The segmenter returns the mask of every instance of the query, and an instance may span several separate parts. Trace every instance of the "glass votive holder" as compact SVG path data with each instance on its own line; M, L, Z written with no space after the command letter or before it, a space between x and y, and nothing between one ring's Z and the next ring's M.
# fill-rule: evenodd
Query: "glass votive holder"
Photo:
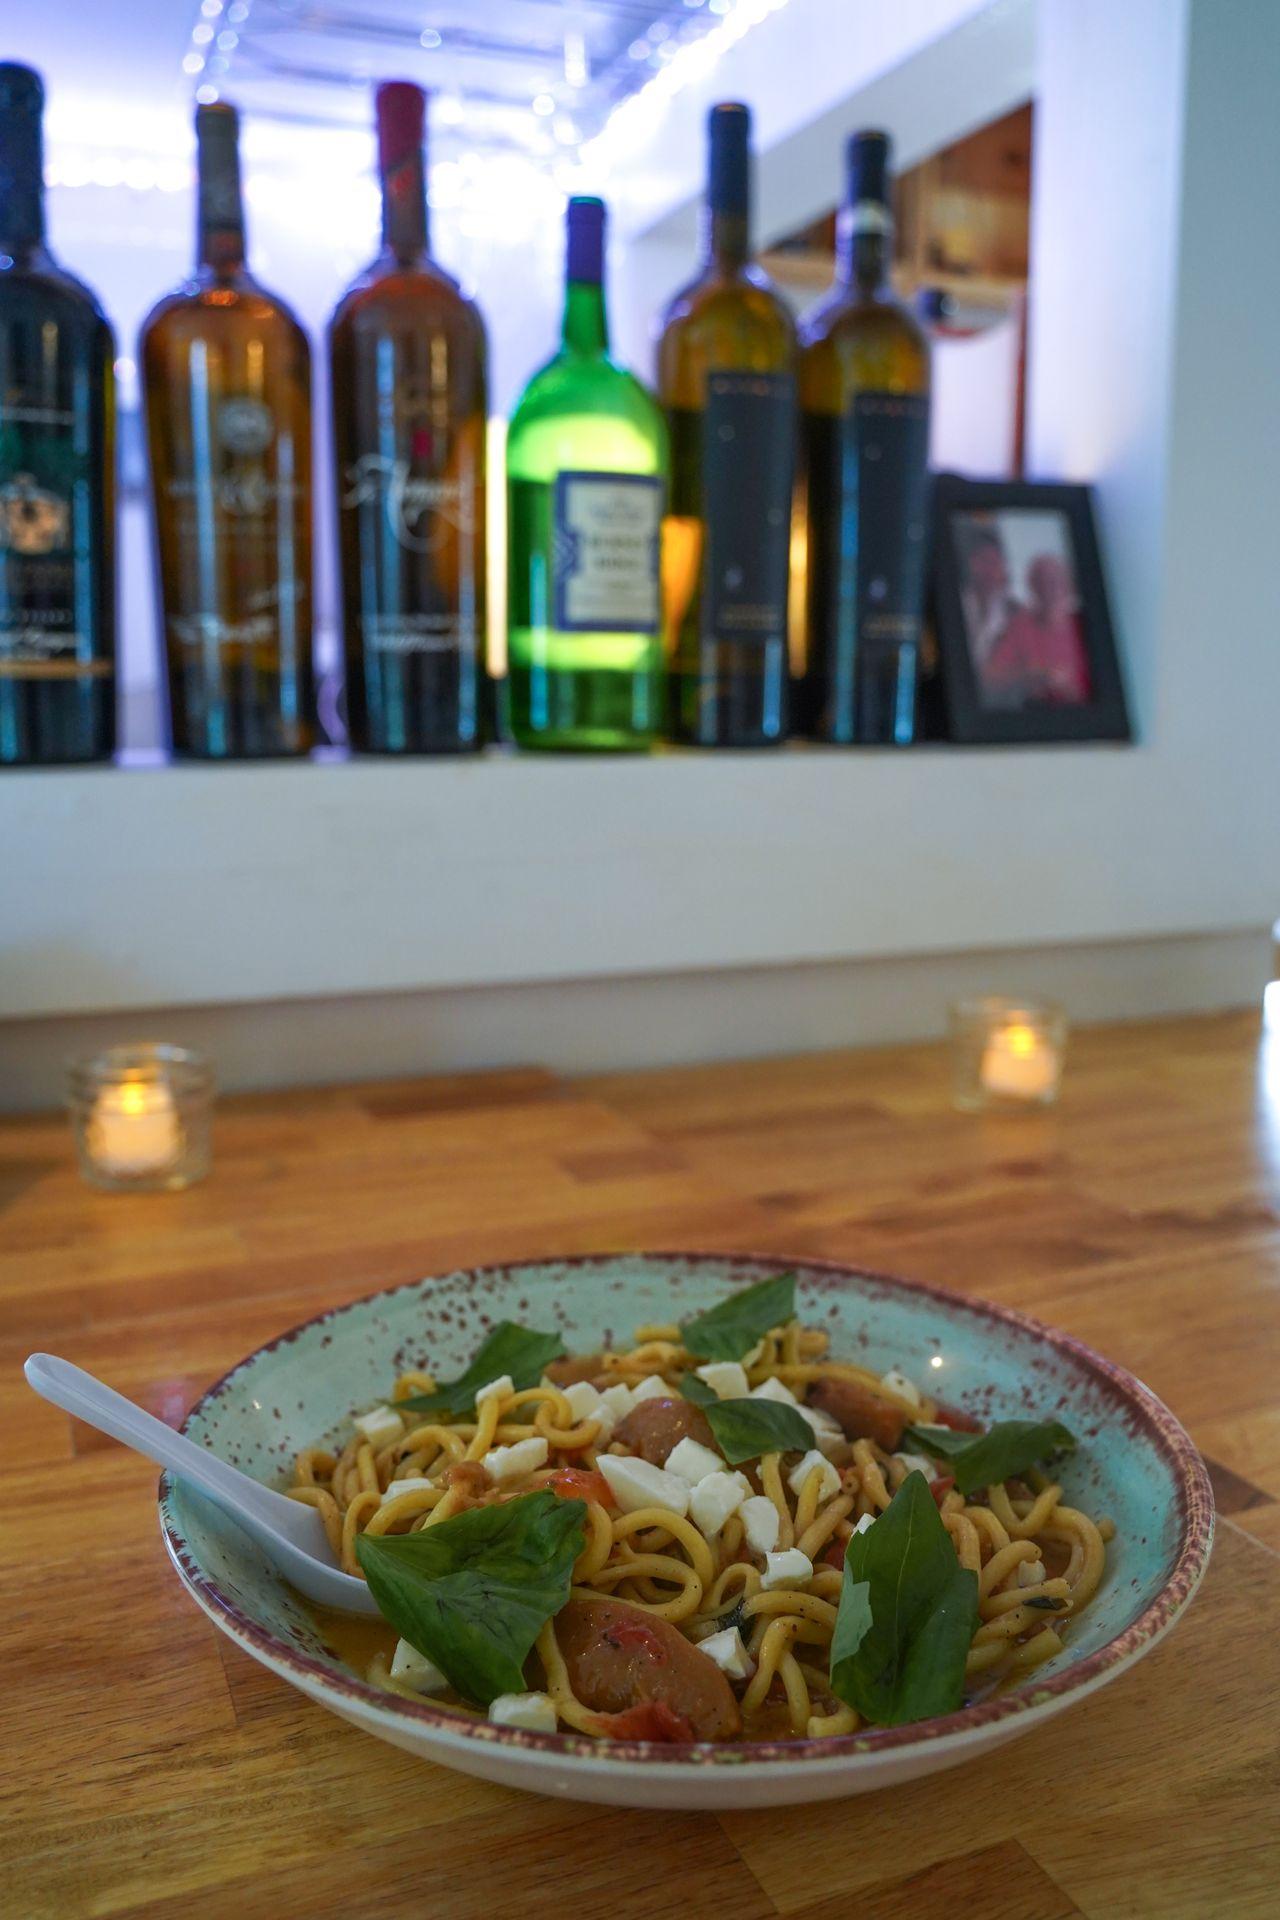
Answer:
M117 1192L179 1190L206 1176L211 1160L211 1121L215 1084L212 1064L200 1053L160 1043L147 1042L110 1048L70 1064L68 1096L80 1169L85 1180L98 1187Z
M954 1001L950 1009L950 1034L954 1105L963 1110L1050 1105L1057 1097L1063 1072L1068 1026L1064 1009L1053 1003L1015 1000L998 996L981 996Z

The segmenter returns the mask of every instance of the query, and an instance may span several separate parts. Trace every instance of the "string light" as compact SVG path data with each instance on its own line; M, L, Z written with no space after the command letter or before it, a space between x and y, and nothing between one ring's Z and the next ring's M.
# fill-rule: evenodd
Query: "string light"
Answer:
M708 11L720 16L717 26L681 43L674 42L665 23L656 23L648 29L648 39L655 43L659 69L641 86L615 105L600 132L581 149L584 164L604 172L615 163L620 152L636 144L650 131L654 107L708 76L726 52L764 19L783 8L789 0L708 0ZM634 55L636 43L628 50Z
M573 89L583 88L588 83L589 75L584 36L579 30L570 30L565 33L563 56L565 81Z

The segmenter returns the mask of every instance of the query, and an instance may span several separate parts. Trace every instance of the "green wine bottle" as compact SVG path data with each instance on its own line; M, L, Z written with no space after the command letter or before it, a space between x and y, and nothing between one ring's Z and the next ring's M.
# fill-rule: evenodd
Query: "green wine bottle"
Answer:
M605 208L598 198L573 198L568 207L567 285L561 349L526 387L511 420L507 440L509 557L508 570L509 721L515 739L521 746L560 749L644 749L660 729L663 695L659 560L668 466L667 431L660 408L642 385L609 357L603 283Z

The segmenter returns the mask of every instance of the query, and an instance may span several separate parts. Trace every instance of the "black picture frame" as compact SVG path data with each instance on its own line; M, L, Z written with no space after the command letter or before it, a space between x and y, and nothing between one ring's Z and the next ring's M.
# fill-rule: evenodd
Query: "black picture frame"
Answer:
M1091 488L1083 485L971 480L945 473L934 481L932 592L942 710L940 732L961 744L1012 744L1132 740L1132 729L1098 546ZM1038 538L1046 550L1011 563L1011 546L1023 557ZM1038 535L1027 518L1020 528L1017 516L1038 516ZM985 583L978 572L983 553L987 556ZM1003 600L998 580L1002 563L1006 576ZM1050 616L1055 586L1059 615Z

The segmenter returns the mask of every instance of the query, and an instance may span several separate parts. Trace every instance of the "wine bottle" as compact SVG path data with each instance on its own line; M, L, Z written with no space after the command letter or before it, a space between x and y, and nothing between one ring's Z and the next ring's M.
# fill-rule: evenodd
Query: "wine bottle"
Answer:
M795 431L795 331L789 313L765 274L750 262L749 110L727 102L712 108L708 122L709 164L703 264L696 280L676 297L666 313L659 349L659 387L671 434L672 498L663 551L663 589L672 641L671 724L677 738L704 746L758 747L780 742L787 732L787 604Z
M508 579L509 712L515 740L528 747L634 749L648 747L660 730L663 683L660 629L659 553L667 471L667 432L660 408L642 384L609 357L603 281L605 210L598 198L572 198L567 213L567 285L561 350L528 384L510 422L507 446L509 552Z
M478 309L428 256L423 147L425 96L418 86L393 81L378 88L376 106L383 213L383 250L345 295L331 321L329 340L349 732L354 747L369 752L447 753L474 749L483 743L487 708L485 662L485 512L486 340Z
M16 63L0 63L0 766L109 759L115 743L114 339L96 297L54 261L45 245L41 126L44 86L35 71Z
M836 282L829 296L800 324L799 377L808 542L807 617L809 652L805 684L808 729L819 739L835 743L906 744L914 738L927 543L928 345L918 324L892 296L888 283L892 228L888 194L890 142L884 133L855 133L848 146L848 198L840 219Z
M157 304L143 324L139 352L144 391L172 744L178 754L217 759L306 753L312 741L311 438L310 357L305 332L285 305L258 285L246 269L236 112L219 102L197 108L198 244L195 276Z

